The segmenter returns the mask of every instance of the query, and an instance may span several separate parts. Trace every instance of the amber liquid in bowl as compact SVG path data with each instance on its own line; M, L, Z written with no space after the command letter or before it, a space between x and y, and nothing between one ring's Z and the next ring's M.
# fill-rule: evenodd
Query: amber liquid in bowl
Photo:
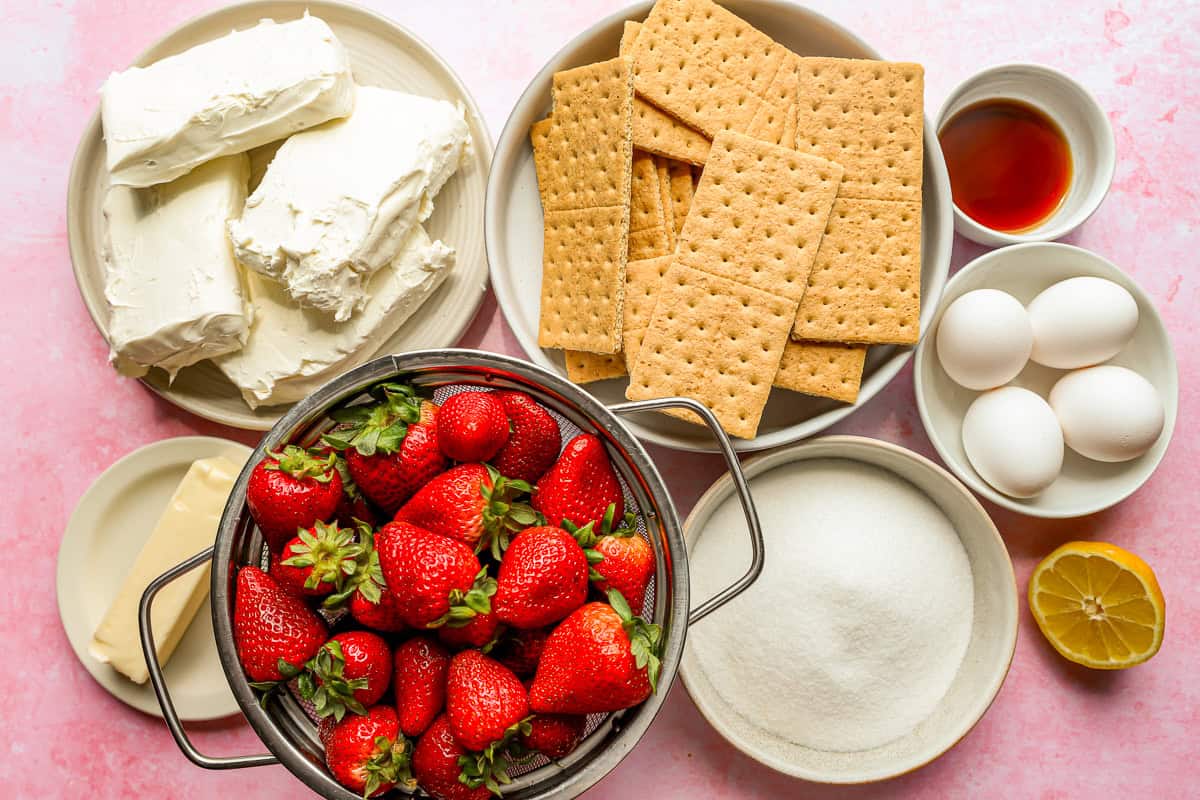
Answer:
M1008 99L991 99L972 104L955 113L939 130L939 139L949 174L954 204L977 223L994 230L1010 233L1027 231L1049 218L1061 205L1070 186L1072 175L1072 158L1067 139L1057 124L1040 110L1024 102Z

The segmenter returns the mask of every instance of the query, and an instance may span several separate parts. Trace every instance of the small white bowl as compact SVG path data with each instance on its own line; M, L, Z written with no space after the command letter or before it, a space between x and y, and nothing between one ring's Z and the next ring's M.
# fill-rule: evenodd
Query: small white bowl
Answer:
M1020 513L1043 518L1071 518L1101 511L1128 497L1148 479L1163 458L1173 432L1178 406L1178 372L1169 334L1151 299L1135 282L1113 264L1088 250L1060 243L1027 243L986 253L963 267L949 282L931 326L917 349L914 376L915 391L920 416L931 442L947 466L972 489L992 502ZM1052 485L1035 498L1019 499L1004 495L987 484L970 465L961 442L962 416L979 393L958 385L943 370L936 355L935 332L945 310L954 300L969 291L984 288L1004 290L1026 305L1046 287L1075 276L1093 276L1108 279L1126 288L1138 303L1139 323L1132 339L1109 363L1127 367L1142 375L1156 387L1164 404L1165 424L1158 440L1146 454L1125 463L1104 463L1090 460L1066 448L1061 474ZM1011 384L1025 387L1046 398L1055 381L1066 372L1030 362Z
M980 224L954 205L955 231L978 243L992 247L1018 243L1051 241L1065 236L1082 224L1097 210L1109 189L1115 169L1115 141L1109 118L1090 92L1064 73L1046 66L1017 63L989 68L965 80L950 93L937 116L936 129L939 133L947 121L963 108L981 101L1000 98L1018 100L1037 108L1058 124L1067 139L1073 161L1071 183L1059 208L1045 220L1033 228L1019 233L999 231Z

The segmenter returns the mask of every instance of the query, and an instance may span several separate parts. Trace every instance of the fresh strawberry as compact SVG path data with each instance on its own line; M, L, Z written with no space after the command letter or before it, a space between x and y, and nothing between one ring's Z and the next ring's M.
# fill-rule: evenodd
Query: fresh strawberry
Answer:
M562 759L576 748L583 738L588 717L579 715L535 715L530 721L530 733L522 735L520 741L525 748L539 752L553 760Z
M490 597L495 593L495 581L488 577L471 548L464 544L405 522L392 522L381 528L376 541L380 563L385 581L389 587L403 587L392 591L396 605L406 624L415 628L434 628L444 624L463 625L476 615L491 613Z
M437 443L436 405L418 398L412 388L403 384L387 383L375 387L371 392L378 402L372 404L354 405L333 411L330 415L339 425L323 436L323 442L344 454L348 471L358 490L369 500L391 515L420 487L446 468L447 462Z
M437 421L438 442L443 454L454 461L465 462L488 462L509 440L509 422L503 402L491 392L463 392L452 396L443 403L439 411Z
M494 657L521 678L530 678L535 674L546 640L551 632L549 628L527 630L513 629L500 641L494 651Z
M508 418L511 431L507 442L490 462L501 474L532 484L539 480L554 463L561 448L561 436L557 423L547 410L540 405L528 394L517 391L496 391L494 395L501 400Z
M445 707L446 679L451 655L437 642L428 636L417 636L399 645L394 656L394 684L397 709L401 729L406 736L415 737L424 732Z
M574 535L583 547L595 552L600 558L592 557L593 578L597 587L605 593L610 588L618 589L633 609L641 611L645 602L645 594L656 567L654 551L649 542L637 534L635 515L626 512L624 521L614 529L615 506L608 506L598 534L592 533L593 527L576 528L567 520L563 526Z
M322 456L295 445L288 445L280 451L271 452L252 469L247 486L247 504L269 547L276 553L302 529L312 528L317 521L328 521L335 514L343 492L342 483L332 455Z
M398 784L410 789L415 788L410 769L411 750L408 741L400 734L396 712L388 706L375 706L364 715L352 715L338 722L329 733L325 742L325 759L330 772L339 783L366 798L380 795Z
M589 572L588 556L573 536L565 530L551 526L541 526L526 529L516 536L504 554L498 573L497 588L493 603L496 615L501 622L517 628L539 628L560 620L582 605L587 599Z
M234 637L239 659L249 679L261 689L271 689L270 684L294 677L328 638L327 626L301 599L281 588L273 578L256 566L242 567L237 576L233 627Z
M455 739L447 715L437 718L418 741L413 751L412 768L414 776L422 789L437 800L489 800L493 793L492 788L499 794L499 781L492 777L490 784L487 779L476 782L474 788L459 779L464 770L460 760L470 761L471 757L463 746ZM503 782L508 782L506 775Z
M378 599L371 601L360 586L350 598L349 609L352 617L361 624L376 631L396 633L407 628L397 602L387 585L380 587Z
M455 655L451 660L447 677L446 700L447 713L455 738L471 751L485 751L498 743L510 741L523 728L521 724L529 714L528 695L520 679L500 663L476 650L466 650Z
M289 541L278 555L272 554L270 572L281 586L299 595L321 597L343 588L347 580L355 574L361 547L355 540L353 529L341 528L335 523L317 522L312 528L300 531L299 535Z
M494 556L499 559L513 532L537 523L537 515L527 504L513 501L516 496L531 491L527 483L508 479L489 466L473 463L454 467L425 484L396 514L395 521L409 523L473 547L478 552L490 548Z
M580 434L569 442L554 465L538 482L532 501L533 507L544 515L550 525L560 525L568 519L580 527L589 523L600 524L609 505L614 505L616 519L623 516L624 504L622 490L600 439L593 434Z
M594 602L581 607L559 625L548 638L530 692L530 704L535 713L584 714L615 711L633 706L645 700L655 689L660 668L661 628L634 616L620 593L610 589L609 604Z
M369 525L358 519L357 525L359 553L357 557L356 571L346 583L345 588L339 592L325 597L324 606L331 609L348 606L351 616L362 625L383 632L398 632L406 629L393 595L385 581L374 544L374 534Z
M477 648L486 653L490 652L498 637L501 625L499 620L493 612L486 614L478 614L459 627L455 627L448 624L437 629L438 638L446 645L453 649Z
M350 631L335 635L319 649L317 653L305 666L305 671L298 677L298 688L302 697L313 703L314 709L319 717L332 716L339 722L348 710L358 714L365 714L367 708L377 703L389 687L392 675L391 651L386 642L376 634L365 631Z

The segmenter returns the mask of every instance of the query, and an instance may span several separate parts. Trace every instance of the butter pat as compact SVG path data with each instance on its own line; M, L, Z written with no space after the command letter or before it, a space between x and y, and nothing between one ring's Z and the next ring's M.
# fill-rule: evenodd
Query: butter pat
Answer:
M328 314L309 308L297 307L280 284L251 272L247 276L255 319L244 349L216 359L215 363L237 387L250 407L295 402L338 375L368 360L425 301L444 279L454 263L454 251L440 241L431 241L421 225L416 225L405 238L396 257L373 276L367 284L368 299L363 309L347 322L335 322Z
M245 151L352 112L354 105L354 87L348 55L325 21L307 15L298 20L279 24L267 19L254 27L197 46L148 66L112 74L102 88L101 115L109 169L113 185L146 186L169 181L212 159Z
M93 635L89 651L99 661L107 663L136 683L145 683L148 678L148 669L140 643L137 617L140 598L151 581L172 567L212 545L226 501L242 465L224 456L197 460L191 466L133 565L107 613ZM208 564L183 575L160 591L153 604L152 619L155 645L160 663L166 663L210 590Z
M434 197L461 164L471 139L462 108L447 102L374 87L358 87L355 114L290 137L278 150L239 218L228 227L238 260L249 269L281 283L289 296L300 304L332 314L337 322L345 321L366 304L370 277L396 258L413 228L431 215Z
M118 186L110 187L103 205L105 232L103 259L106 267L105 293L110 309L109 335L113 363L123 374L139 377L155 366L163 368L173 377L178 370L193 363L240 348L247 335L248 322L239 269L226 235L227 220L239 214L246 196L249 167L248 156L241 154L215 160L168 184L141 189Z

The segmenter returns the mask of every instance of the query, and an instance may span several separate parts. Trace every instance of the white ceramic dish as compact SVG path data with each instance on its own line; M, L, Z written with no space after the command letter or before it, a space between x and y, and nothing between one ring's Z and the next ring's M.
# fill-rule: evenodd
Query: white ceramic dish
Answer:
M167 439L143 447L123 457L102 473L83 495L70 518L60 546L55 583L60 616L74 653L97 682L117 699L145 713L162 717L161 709L150 684L135 684L106 664L97 661L89 652L91 637L182 478L195 459L224 455L243 462L252 451L243 444L217 438L196 436ZM238 713L238 706L226 680L218 657L209 602L206 598L164 670L180 718L189 721L217 719Z
M949 378L937 360L934 334L926 337L918 348L914 375L915 391L922 422L933 445L950 469L976 492L999 505L1028 515L1051 518L1069 518L1093 513L1116 504L1137 490L1151 475L1165 453L1174 429L1178 402L1178 378L1176 362L1168 332L1152 301L1145 292L1116 266L1094 253L1069 245L1057 243L1031 243L1009 247L984 254L961 269L949 283L929 331L935 331L944 309L962 294L980 288L1000 289L1026 304L1046 287L1072 276L1095 276L1114 281L1128 290L1138 303L1139 322L1132 340L1109 362L1138 372L1155 386L1164 402L1165 420L1163 432L1151 450L1139 458L1120 463L1103 463L1087 459L1066 448L1061 476L1036 498L1018 499L1002 494L983 481L967 460L961 438L962 417L978 393L961 387ZM1053 384L1064 372L1030 362L1013 382L1046 397Z
M783 773L812 781L842 784L881 780L911 771L935 759L964 737L985 713L1005 680L1015 647L1018 617L1017 589L1008 551L985 510L967 489L937 464L899 446L862 437L830 436L773 452L747 461L743 467L763 519L769 518L773 507L821 500L803 495L803 487L769 490L758 478L783 465L806 459L847 459L874 465L904 478L937 505L957 531L970 563L974 586L974 615L970 639L958 674L933 713L908 734L885 745L857 752L834 752L806 747L769 733L739 712L735 683L704 670L691 643L704 634L704 621L691 630L679 673L701 713L731 744L761 763ZM708 537L729 537L739 534L736 526L724 524L730 503L736 503L731 477L726 473L700 498L684 525L690 560L695 564ZM698 598L710 596L718 587L696 585L697 572L693 570L693 591ZM767 560L771 559L771 533L765 530Z
M473 318L486 291L487 265L483 234L480 225L493 144L481 113L469 92L447 64L421 40L391 20L359 7L326 0L303 2L260 0L219 9L183 24L144 51L133 64L144 65L238 29L254 26L260 19L291 20L308 12L325 20L348 49L356 82L417 93L464 104L473 142L472 156L438 194L435 211L426 226L430 235L456 248L457 266L434 295L377 351L386 352L454 346ZM99 117L94 113L78 147L71 172L68 195L68 222L70 250L77 282L87 308L99 330L106 335L109 313L104 297L104 266L100 257L103 235L101 206L108 184ZM240 428L267 430L290 407L286 405L248 409L238 391L211 362L205 361L181 371L172 385L161 370L153 370L144 380L149 387L169 401L202 417ZM362 361L374 354L364 352Z
M569 43L538 73L515 106L500 137L488 190L485 227L492 282L500 305L528 357L541 366L565 376L562 353L537 347L542 257L542 213L528 137L529 126L551 110L551 78L555 71L615 57L624 20L643 20L649 12L652 3L642 2L602 20ZM755 440L734 440L738 450L747 451L769 448L811 436L840 420L876 395L898 372L912 354L912 348L882 346L870 348L858 401L855 406L780 390L773 392ZM781 0L723 0L722 4L799 54L879 59L880 54L847 30L814 12ZM921 301L921 327L926 329L947 276L953 231L949 182L931 122L925 121L925 137ZM655 413L627 423L640 438L662 445L697 451L713 451L712 441L701 428ZM588 391L607 404L625 401L626 379L615 379L585 386Z
M1114 135L1108 117L1090 92L1064 73L1049 67L1033 64L1006 64L987 69L965 80L951 92L938 113L937 131L957 112L970 105L988 99L1002 98L1020 100L1040 110L1057 123L1067 138L1073 161L1071 183L1061 205L1052 215L1032 229L1019 233L1002 232L982 225L954 206L954 226L958 233L978 243L993 247L1025 242L1051 241L1065 236L1082 224L1098 209L1111 184L1116 162Z

